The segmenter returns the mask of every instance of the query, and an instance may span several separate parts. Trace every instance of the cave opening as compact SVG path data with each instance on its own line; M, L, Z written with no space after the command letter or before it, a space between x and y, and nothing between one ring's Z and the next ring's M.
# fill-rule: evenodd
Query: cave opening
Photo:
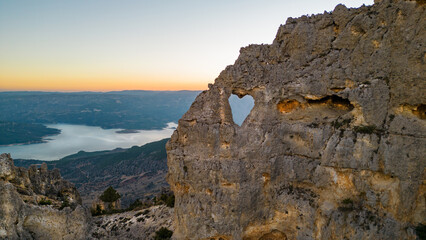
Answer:
M339 96L334 95L331 95L316 99L310 99L305 97L306 103L300 102L294 99L288 99L282 100L277 104L277 108L279 112L284 113L289 113L299 109L305 109L311 107L325 106L331 109L337 110L350 111L354 109L354 105L347 99Z
M335 95L330 95L332 96L327 96L320 99L315 100L311 99L307 99L308 104L311 105L327 105L333 108L343 109L344 110L351 111L354 107L350 102L349 100Z
M421 104L417 106L416 107L413 111L413 113L421 119L426 119L426 104Z

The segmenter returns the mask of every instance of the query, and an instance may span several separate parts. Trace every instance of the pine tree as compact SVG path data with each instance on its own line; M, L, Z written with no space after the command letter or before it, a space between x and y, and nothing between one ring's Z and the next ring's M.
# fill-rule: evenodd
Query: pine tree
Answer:
M121 197L119 193L111 186L107 188L99 198L104 202L108 202L110 203L114 202L120 198Z

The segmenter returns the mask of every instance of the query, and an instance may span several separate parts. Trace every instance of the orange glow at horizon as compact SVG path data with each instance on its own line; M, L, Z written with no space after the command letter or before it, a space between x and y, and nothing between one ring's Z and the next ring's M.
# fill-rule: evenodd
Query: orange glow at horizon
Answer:
M143 77L131 77L127 76L119 77L61 77L56 78L48 77L41 79L30 79L16 76L12 77L5 77L0 75L0 91L110 91L133 90L148 90L167 91L190 90L204 90L208 88L208 81L201 79L186 78L182 76L166 77L151 76Z
M0 1L0 91L107 91L130 90L205 90L227 66L234 64L239 55L239 48L253 44L270 44L276 35L278 27L286 21L287 17L297 17L307 14L321 13L334 9L337 4L342 3L349 7L358 7L363 4L373 4L374 0L346 0L272 1L265 5L263 1L146 1L132 0L126 1L100 0L84 1L80 0L68 1L41 1Z

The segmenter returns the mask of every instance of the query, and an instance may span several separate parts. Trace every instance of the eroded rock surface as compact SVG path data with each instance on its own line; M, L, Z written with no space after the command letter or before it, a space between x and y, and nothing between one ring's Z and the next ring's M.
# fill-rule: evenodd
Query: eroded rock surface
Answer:
M280 27L272 45L251 45L242 49L234 65L227 67L209 88L198 96L188 112L183 116L167 147L169 172L168 180L176 196L174 238L179 239L401 239L416 239L415 227L426 223L425 199L426 129L425 115L426 97L425 65L426 59L426 18L424 1L406 1L382 0L373 5L351 10L339 4L333 12L287 20L286 24ZM241 96L250 95L255 99L255 106L240 128L233 121L228 99L231 93Z
M42 164L40 167L32 166L28 169L15 167L9 154L0 154L0 239L86 239L90 228L90 215L89 211L81 206L81 199L74 185L62 179L58 170L49 171L46 164Z

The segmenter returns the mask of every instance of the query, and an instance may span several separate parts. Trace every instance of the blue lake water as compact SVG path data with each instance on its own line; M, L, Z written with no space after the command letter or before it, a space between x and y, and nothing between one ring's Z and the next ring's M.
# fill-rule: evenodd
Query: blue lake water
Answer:
M175 123L168 123L167 127L161 130L140 130L136 133L117 133L120 129L104 129L97 127L81 125L61 124L46 124L47 127L61 129L60 135L45 137L46 142L35 144L6 146L0 147L0 153L11 153L12 158L19 159L55 160L57 160L68 155L76 153L81 150L89 152L92 151L111 150L117 148L128 148L136 145L138 146L155 141L170 137L177 126Z

